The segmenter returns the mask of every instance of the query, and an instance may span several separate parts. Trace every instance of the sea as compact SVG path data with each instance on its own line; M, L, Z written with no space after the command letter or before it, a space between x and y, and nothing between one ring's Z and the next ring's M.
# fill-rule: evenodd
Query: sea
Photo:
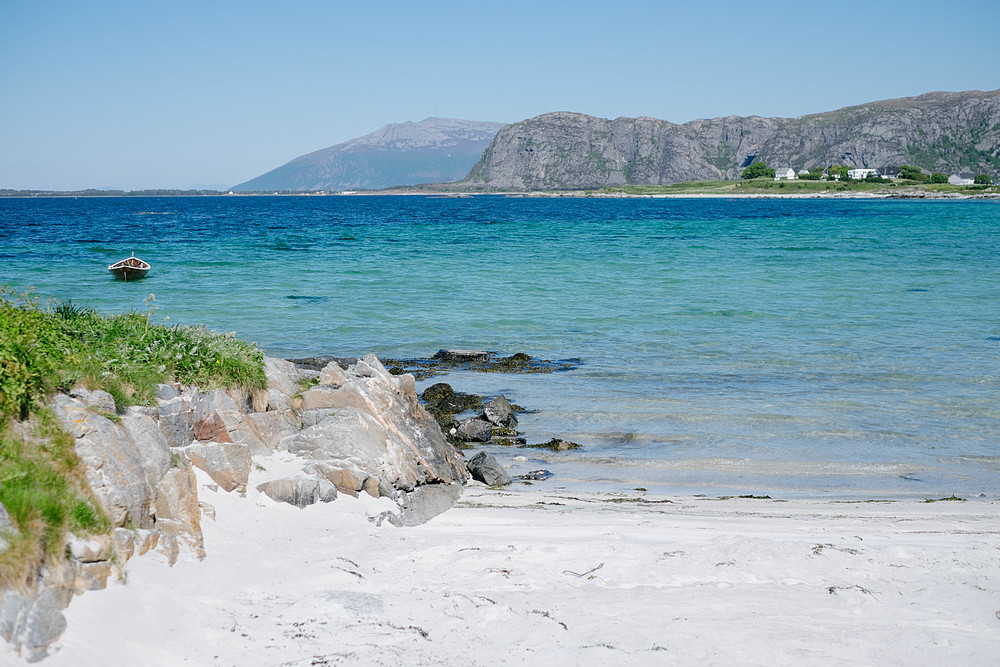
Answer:
M135 309L169 325L200 324L254 341L270 356L297 357L320 355L425 358L445 347L578 360L570 371L524 375L456 371L418 383L448 382L458 391L505 396L525 409L519 427L530 444L561 437L583 447L566 452L487 446L515 475L542 468L553 475L534 487L717 496L736 495L870 499L1000 497L1000 201L793 199L395 196L263 196L0 199L0 285L113 313ZM105 267L133 252L154 266L146 280L114 281Z

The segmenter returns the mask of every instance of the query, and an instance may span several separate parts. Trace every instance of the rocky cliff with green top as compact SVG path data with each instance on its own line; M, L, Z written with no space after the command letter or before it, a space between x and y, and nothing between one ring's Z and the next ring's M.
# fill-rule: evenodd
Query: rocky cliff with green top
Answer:
M463 183L472 187L511 190L589 189L626 185L665 185L686 181L739 179L743 169L756 160L774 167L789 167L798 170L837 164L853 167L880 168L916 165L928 171L985 173L1000 180L1000 90L996 91L936 92L915 97L881 101L797 118L727 117L696 120L681 125L648 117L604 119L566 111L546 114L503 127Z

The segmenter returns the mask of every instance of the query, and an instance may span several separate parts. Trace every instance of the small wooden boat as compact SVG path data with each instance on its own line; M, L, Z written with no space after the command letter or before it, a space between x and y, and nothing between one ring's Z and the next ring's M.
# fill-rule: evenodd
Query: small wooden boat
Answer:
M117 278L122 279L126 281L139 279L145 277L151 268L150 264L140 259L135 257L133 252L131 257L127 258L108 266L108 270Z

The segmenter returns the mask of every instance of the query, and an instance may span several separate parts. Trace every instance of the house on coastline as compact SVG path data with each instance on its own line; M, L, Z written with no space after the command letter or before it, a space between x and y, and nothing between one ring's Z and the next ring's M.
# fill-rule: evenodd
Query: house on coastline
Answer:
M948 183L954 185L973 185L975 182L975 175L970 172L962 172L960 173L953 174L948 177Z
M848 169L848 178L855 180L862 180L866 178L870 175L878 175L878 170L865 168Z
M797 178L796 174L794 170L790 168L779 168L775 169L775 173L774 180L777 181L784 179L793 180Z

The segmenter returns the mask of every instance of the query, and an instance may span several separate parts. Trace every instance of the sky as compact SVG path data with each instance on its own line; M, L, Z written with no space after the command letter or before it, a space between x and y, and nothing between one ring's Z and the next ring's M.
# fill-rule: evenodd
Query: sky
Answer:
M514 122L552 111L575 111L605 118L650 116L678 123L730 114L793 117L862 103L941 90L1000 90L1000 1L967 0L957 5L919 0L778 3L719 0L712 2L526 2L258 1L84 2L0 0L0 188L73 190L89 188L228 188L279 166L296 157L367 134L388 123L422 120L429 116Z

